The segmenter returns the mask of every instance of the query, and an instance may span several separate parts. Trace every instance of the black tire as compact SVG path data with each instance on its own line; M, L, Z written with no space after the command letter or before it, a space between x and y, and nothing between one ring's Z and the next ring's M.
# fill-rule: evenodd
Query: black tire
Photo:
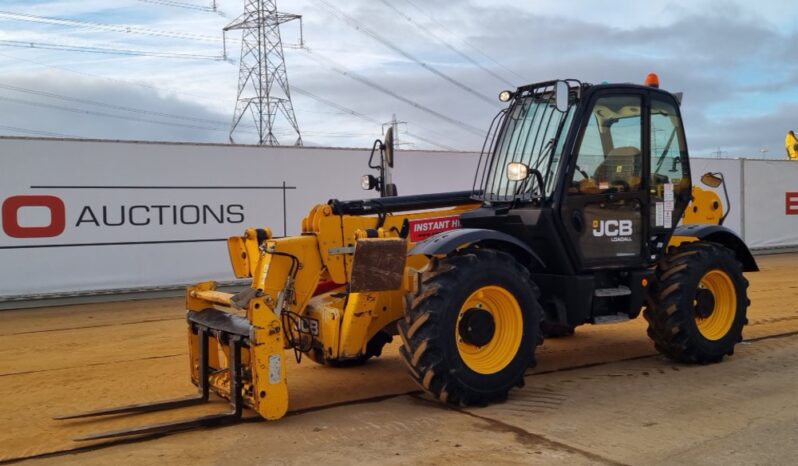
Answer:
M644 315L649 324L648 335L654 342L657 350L675 361L704 364L719 362L726 355L732 355L736 344L742 340L742 330L747 323L746 312L750 302L747 296L748 282L743 275L741 262L737 260L733 251L719 244L705 241L698 241L671 248L668 253L657 265L655 273L656 279L650 288ZM699 327L699 320L710 317L716 308L714 295L708 304L701 304L707 291L698 287L710 271L721 271L730 281L735 293L733 298L729 297L729 302L734 303L733 316L728 316L729 330L721 330L713 339L707 338Z
M418 295L408 297L406 318L399 321L398 329L403 341L400 353L413 379L428 393L445 402L460 405L484 405L491 402L505 399L511 387L523 386L524 371L535 364L534 352L538 339L542 310L538 302L539 292L530 277L529 271L508 254L500 251L474 248L439 259L433 259L428 270L420 274ZM484 287L500 288L514 298L520 310L523 327L519 345L511 360L498 371L491 373L479 373L469 367L461 356L458 347L458 338L462 338L462 324L458 319L461 309L471 294ZM490 333L489 340L485 345L492 344L495 333Z

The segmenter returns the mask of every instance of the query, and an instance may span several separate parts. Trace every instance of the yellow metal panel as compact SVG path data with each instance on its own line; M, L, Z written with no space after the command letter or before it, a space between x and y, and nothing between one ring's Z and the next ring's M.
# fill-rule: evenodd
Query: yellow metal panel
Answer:
M318 322L318 333L315 337L316 341L321 344L322 352L321 358L317 358L315 353L311 353L310 356L319 363L323 363L325 359L337 359L339 356L339 341L341 330L342 315L346 300L342 293L334 291L317 296L311 299L303 315Z
M669 242L669 246L678 246L684 243L694 242L700 240L696 237L688 236L681 236L675 235L671 237Z
M206 308L211 307L213 303L198 297L197 293L200 292L214 291L217 286L216 282L211 281L200 283L187 289L186 294L186 309L189 311L201 311Z
M353 358L362 354L368 341L366 336L377 306L379 293L365 292L367 293L351 293L345 310L343 315L343 319L341 324L339 357L344 358Z
M193 290L189 292L192 299L193 298L212 304L228 307L232 307L231 299L233 294L210 290L203 291Z
M322 271L321 259L316 237L311 235L302 236L282 238L268 241L266 247L267 253L263 255L262 263L259 267L258 279L253 282L252 287L262 290L264 295L262 299L256 300L250 308L247 317L255 326L264 327L269 323L269 319L261 317L266 313L274 314L274 307L285 288L292 262L291 258L285 255L293 256L299 260L299 267L294 284L295 302L289 303L290 310L300 314L317 287Z
M238 278L247 278L251 277L251 272L250 257L247 251L245 237L236 236L228 238L227 242L229 255L234 274Z
M284 416L289 407L288 389L286 379L286 361L284 349L283 333L279 322L272 313L271 323L267 327L256 332L256 341L250 350L254 357L250 365L252 374L253 386L253 399L254 409L263 417L267 419L278 419Z
M683 224L720 224L720 221L723 216L723 208L720 197L713 191L709 190L705 190L699 187L694 187L692 191L693 199L686 209L683 220Z

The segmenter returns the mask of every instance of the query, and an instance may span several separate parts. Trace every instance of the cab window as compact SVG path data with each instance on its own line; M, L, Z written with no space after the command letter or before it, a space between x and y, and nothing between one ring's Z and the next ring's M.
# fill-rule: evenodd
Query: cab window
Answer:
M580 194L596 194L612 192L632 192L641 190L642 170L642 137L641 96L609 96L597 99L594 105L582 138L577 157L577 165L571 185L570 192Z
M673 212L681 207L677 205L684 191L690 188L689 177L686 165L683 161L686 156L686 148L681 120L676 108L673 103L654 97L651 102L651 203L652 207L651 226L671 228L677 219L673 218Z

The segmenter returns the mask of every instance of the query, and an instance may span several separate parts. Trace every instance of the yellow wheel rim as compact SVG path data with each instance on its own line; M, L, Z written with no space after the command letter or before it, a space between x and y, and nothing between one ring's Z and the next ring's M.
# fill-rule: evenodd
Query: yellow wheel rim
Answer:
M512 293L500 286L486 286L476 290L466 300L458 313L458 324L455 329L458 351L465 364L473 371L483 374L493 374L499 372L510 364L515 357L520 346L524 331L523 316L520 305ZM470 342L461 325L467 312L475 310L485 311L491 315L495 330L487 343L480 345Z
M731 277L724 271L715 269L706 273L700 282L696 300L693 301L696 308L696 322L698 329L703 336L709 340L720 340L730 331L735 319L737 303L736 291ZM698 295L703 290L708 291L715 300L708 315L702 316L698 309Z

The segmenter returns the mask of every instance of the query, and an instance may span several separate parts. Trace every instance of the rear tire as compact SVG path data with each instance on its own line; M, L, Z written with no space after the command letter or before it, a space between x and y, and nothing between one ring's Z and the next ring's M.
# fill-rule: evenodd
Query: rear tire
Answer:
M742 329L747 322L746 313L750 301L747 296L748 281L742 275L742 264L736 259L734 252L723 246L712 242L700 241L671 248L668 253L657 265L655 283L650 290L644 315L649 324L648 333L658 351L676 361L703 364L718 362L726 355L732 355L736 344L742 340Z
M474 248L440 259L433 259L427 271L420 274L418 295L408 298L406 318L399 321L398 328L403 341L400 353L412 377L426 392L445 402L461 405L482 405L506 398L511 387L522 386L525 369L534 366L534 353L538 338L542 311L538 301L539 291L530 278L529 271L508 254L500 251Z

